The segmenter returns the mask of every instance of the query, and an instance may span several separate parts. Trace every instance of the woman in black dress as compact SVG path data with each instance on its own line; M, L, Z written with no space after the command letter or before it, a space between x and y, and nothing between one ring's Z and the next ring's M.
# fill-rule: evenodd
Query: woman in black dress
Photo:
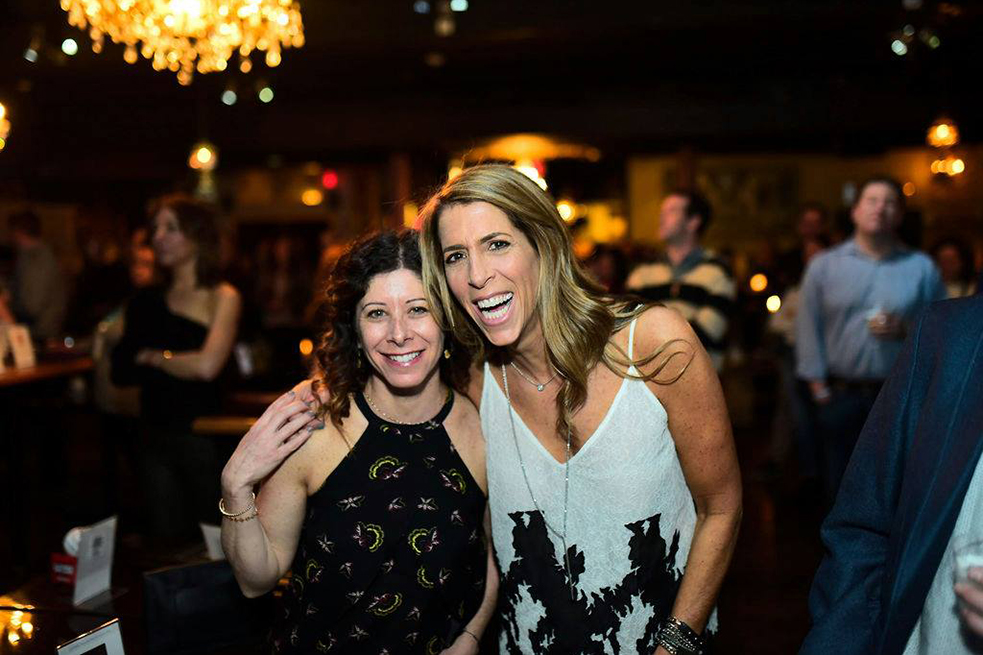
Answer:
M268 592L289 568L292 572L272 641L276 653L475 653L494 606L498 580L485 541L486 484L483 441L476 409L455 390L465 385L469 357L443 334L430 314L420 277L420 256L415 232L387 232L355 243L336 265L325 298L327 328L318 349L313 396L298 389L276 400L245 436L223 471L223 544L243 592L250 597Z
M151 237L156 259L167 283L145 289L128 302L124 316L123 335L112 353L112 380L117 385L139 384L141 391L141 453L149 531L155 538L172 543L197 536L199 521L216 522L214 497L218 490L216 479L221 463L212 441L192 434L193 419L219 410L221 385L236 338L242 303L237 289L222 280L219 265L219 234L216 211L210 206L183 195L171 195L157 200L151 210Z

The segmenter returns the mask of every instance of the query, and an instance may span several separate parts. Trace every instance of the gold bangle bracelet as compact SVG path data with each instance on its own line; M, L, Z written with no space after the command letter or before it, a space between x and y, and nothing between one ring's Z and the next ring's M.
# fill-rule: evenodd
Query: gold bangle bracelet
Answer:
M232 519L234 520L242 516L248 512L256 508L255 502L256 500L256 496L255 492L252 492L252 498L249 506L243 510L237 513L230 513L225 507L224 502L224 498L220 498L218 505L220 513L226 518Z
M233 522L245 522L253 519L259 516L258 508L254 506L250 509L252 509L252 513L246 516L226 516L225 518Z

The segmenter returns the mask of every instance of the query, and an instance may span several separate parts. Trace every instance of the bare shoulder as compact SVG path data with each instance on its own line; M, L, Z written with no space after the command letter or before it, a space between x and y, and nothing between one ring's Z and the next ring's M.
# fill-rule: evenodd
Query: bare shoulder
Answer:
M653 359L642 367L643 374L664 367L654 381L663 382L679 376L682 372L702 350L698 338L688 323L678 311L664 306L651 306L638 317L635 332L634 356L636 360Z
M238 302L240 299L240 293L234 286L227 282L220 282L215 289L215 297L220 301L230 302L231 301Z
M468 395L461 394L455 391L454 394L454 405L452 414L456 415L455 418L465 423L476 425L480 425L480 416L477 408Z
M296 467L296 475L305 482L308 495L317 491L349 453L362 430L357 429L356 423L361 423L364 431L364 419L360 415L349 417L344 423L345 427L350 429L351 434L346 438L335 425L327 421L324 428L313 431L309 439L296 451L290 456L284 464Z

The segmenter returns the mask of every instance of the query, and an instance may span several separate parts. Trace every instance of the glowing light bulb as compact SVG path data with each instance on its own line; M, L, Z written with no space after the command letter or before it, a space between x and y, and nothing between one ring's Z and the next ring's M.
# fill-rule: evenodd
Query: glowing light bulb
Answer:
M261 102L268 104L272 101L274 97L274 93L272 89L268 86L262 88L259 92L258 96Z
M77 54L78 50L78 45L76 41L71 38L67 38L62 42L61 47L63 53L69 56L73 56Z
M750 278L749 285L752 291L756 293L760 293L766 289L768 285L768 279L766 275L762 273L757 273Z
M574 206L569 202L564 200L557 203L557 210L561 218L565 221L571 220L574 214Z
M782 305L780 297L777 295L772 295L767 298L766 302L766 306L767 310L771 313L775 313L779 311Z
M304 190L301 196L301 202L306 206L312 207L319 205L323 202L323 195L322 191L316 188L309 188Z
M237 101L237 95L234 90L229 89L224 91L221 96L221 100L225 105L230 106L234 105Z
M314 346L312 340L304 338L299 343L299 349L300 353L304 356L310 355L313 351Z

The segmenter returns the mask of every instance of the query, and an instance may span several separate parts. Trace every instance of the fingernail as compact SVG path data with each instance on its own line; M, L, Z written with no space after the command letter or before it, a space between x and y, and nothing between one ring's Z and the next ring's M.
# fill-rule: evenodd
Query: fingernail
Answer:
M315 425L316 429L324 429L325 427L325 423L323 422L319 422L319 423Z
M291 397L295 397L296 395L295 391L292 390L288 392L288 395Z

